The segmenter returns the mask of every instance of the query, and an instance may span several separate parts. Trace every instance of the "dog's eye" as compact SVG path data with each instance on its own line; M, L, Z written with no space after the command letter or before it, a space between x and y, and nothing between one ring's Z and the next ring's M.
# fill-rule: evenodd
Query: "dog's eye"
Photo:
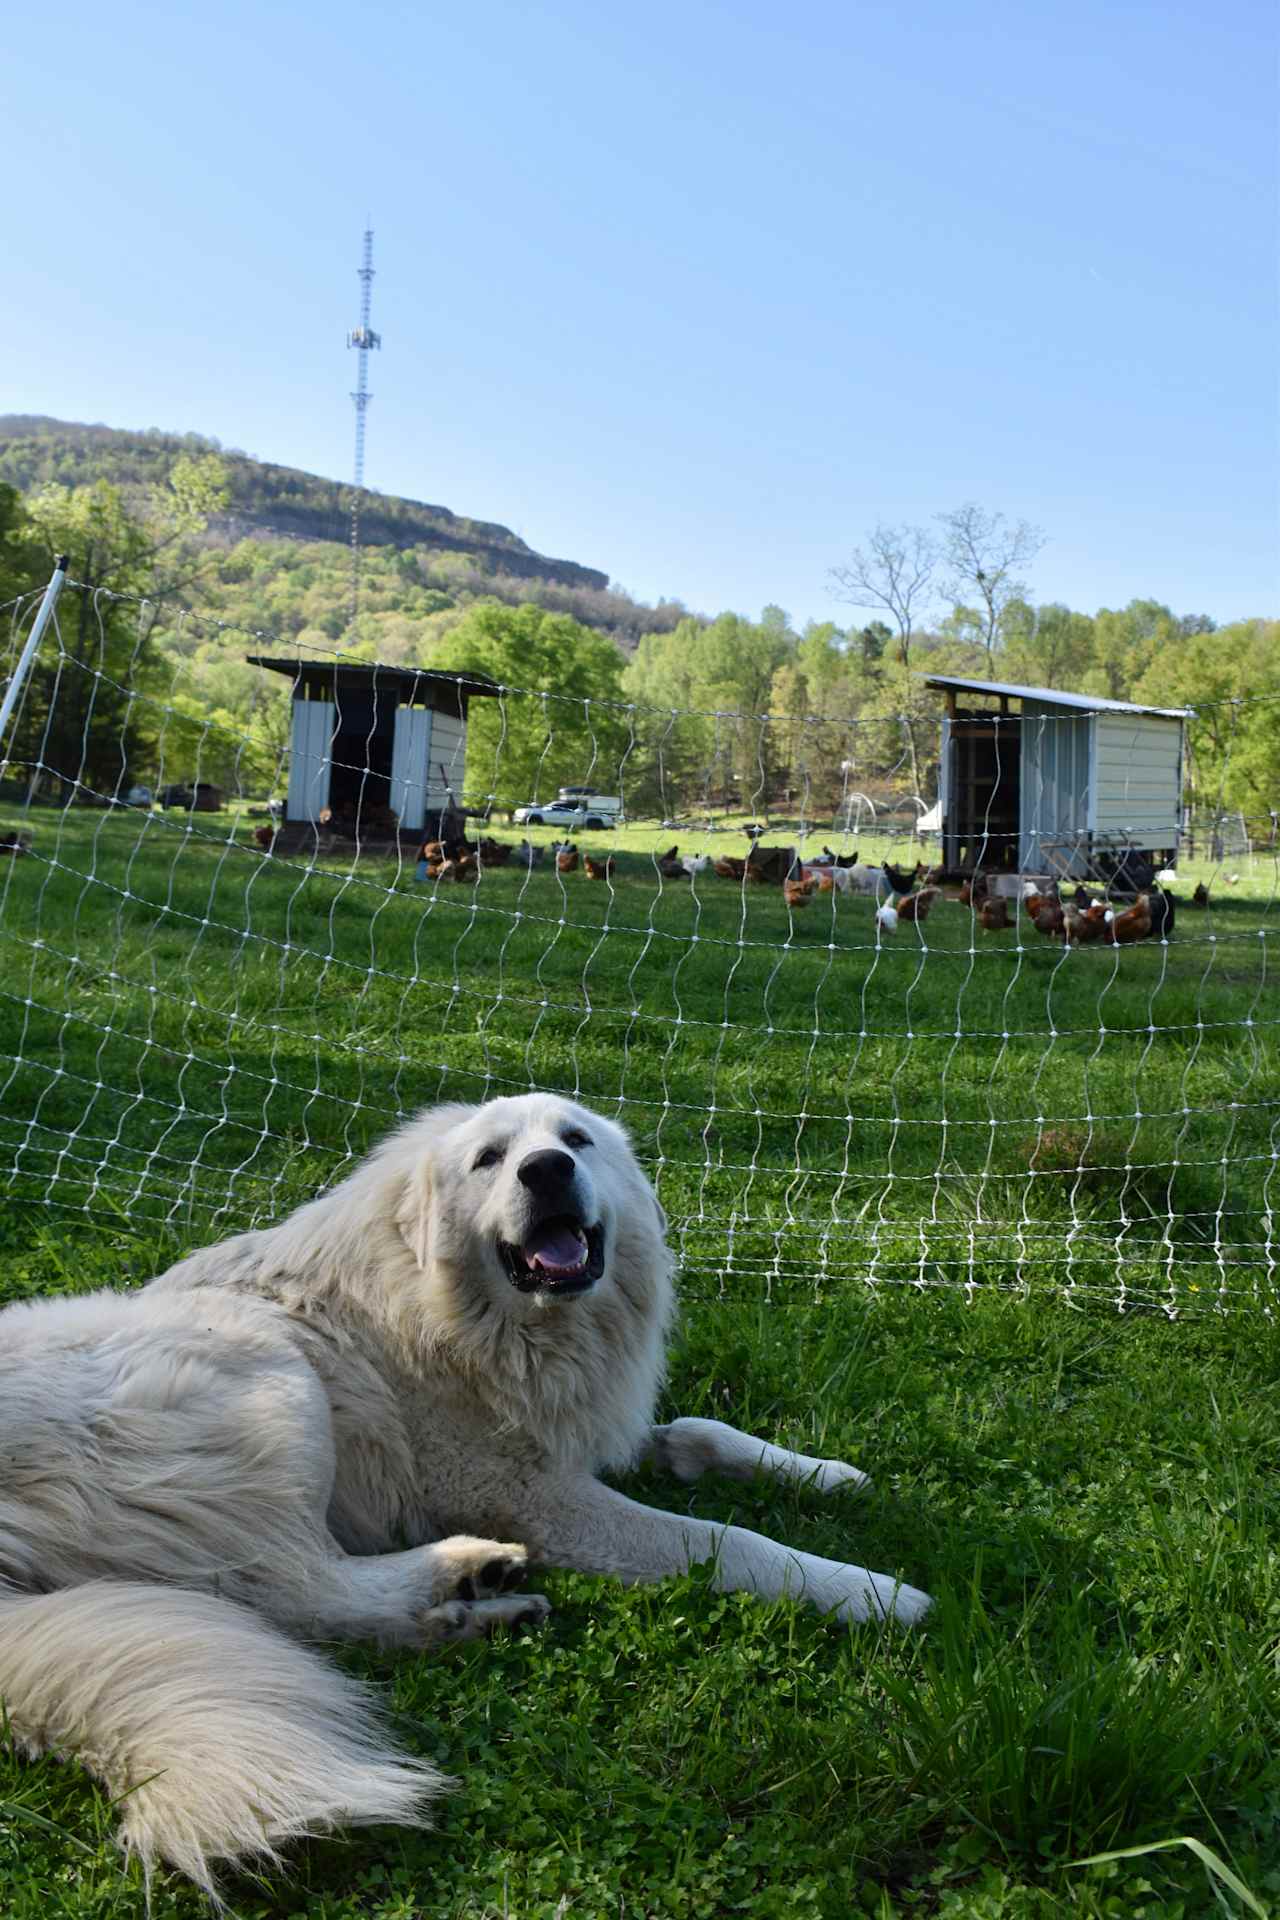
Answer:
M490 1147L481 1151L473 1162L473 1170L483 1170L499 1163L503 1157L503 1151L496 1147Z
M590 1137L580 1130L574 1129L562 1135L564 1143L567 1147L574 1149L582 1149L591 1147L593 1143Z

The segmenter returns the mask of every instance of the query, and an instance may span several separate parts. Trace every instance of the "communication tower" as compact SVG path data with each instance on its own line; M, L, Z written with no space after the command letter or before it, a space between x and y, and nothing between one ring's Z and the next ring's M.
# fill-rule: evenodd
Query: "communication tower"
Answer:
M366 413L372 396L368 388L368 355L381 347L381 336L370 326L373 267L373 229L366 228L363 238L362 261L357 274L362 284L359 325L347 333L347 347L357 351L357 385L351 396L355 409L355 441L350 543L351 551L350 624L353 636L359 601L360 567L360 513L363 488L366 423Z

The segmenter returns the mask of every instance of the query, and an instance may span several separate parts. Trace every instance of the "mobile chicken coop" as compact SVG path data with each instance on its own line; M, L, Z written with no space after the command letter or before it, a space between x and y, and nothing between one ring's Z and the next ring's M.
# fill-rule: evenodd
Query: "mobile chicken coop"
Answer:
M419 837L438 830L443 814L459 812L465 769L468 703L473 697L498 698L499 686L487 676L473 673L451 674L372 663L297 660L250 656L248 663L289 677L293 681L288 789L284 817L284 830L325 828L366 838Z
M1155 708L1088 695L932 674L925 683L945 695L938 781L943 863L946 867L1105 879L1143 863L1166 864L1176 857L1181 824L1186 710Z

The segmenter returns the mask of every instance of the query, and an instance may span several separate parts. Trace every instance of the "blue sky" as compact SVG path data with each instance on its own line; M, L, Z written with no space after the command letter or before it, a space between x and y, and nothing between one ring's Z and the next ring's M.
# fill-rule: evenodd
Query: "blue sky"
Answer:
M345 479L351 466L355 270L366 213L377 237L368 483L511 525L538 549L601 567L641 597L678 596L704 611L781 603L796 619L841 617L826 575L877 519L919 521L968 499L1041 523L1050 539L1033 572L1035 593L1091 610L1148 594L1221 620L1277 610L1276 26L1271 4L1047 5L675 5L249 6L233 0L197 15L123 3L19 12L6 27L7 267L0 290L0 410L205 432L257 455Z

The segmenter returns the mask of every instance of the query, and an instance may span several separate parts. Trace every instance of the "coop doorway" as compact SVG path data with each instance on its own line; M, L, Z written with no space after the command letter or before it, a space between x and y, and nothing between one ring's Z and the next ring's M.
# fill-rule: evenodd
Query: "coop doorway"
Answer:
M951 762L947 770L947 866L970 870L1011 873L1019 868L1022 745L1020 720L989 714L957 714L950 720L947 750Z
M396 689L376 686L340 691L331 750L329 807L334 824L366 824L389 810L397 701Z

